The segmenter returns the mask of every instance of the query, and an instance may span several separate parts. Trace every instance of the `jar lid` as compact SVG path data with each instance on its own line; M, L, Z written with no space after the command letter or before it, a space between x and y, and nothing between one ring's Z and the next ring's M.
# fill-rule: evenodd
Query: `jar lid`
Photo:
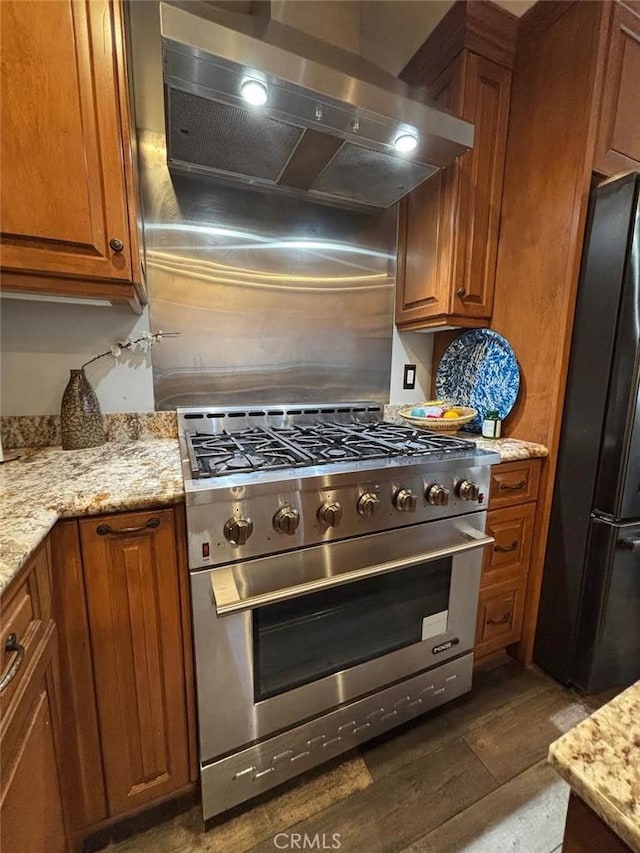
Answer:
M499 412L496 410L487 410L485 414L485 417L489 419L499 419Z

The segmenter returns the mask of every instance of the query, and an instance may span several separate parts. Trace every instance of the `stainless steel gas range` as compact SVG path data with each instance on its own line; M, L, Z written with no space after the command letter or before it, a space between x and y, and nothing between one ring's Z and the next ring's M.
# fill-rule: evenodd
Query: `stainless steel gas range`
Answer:
M209 818L470 689L477 604L483 548L494 540L484 534L490 465L500 462L497 455L477 450L473 442L385 423L379 404L348 404L178 410L186 501L197 685L203 817Z

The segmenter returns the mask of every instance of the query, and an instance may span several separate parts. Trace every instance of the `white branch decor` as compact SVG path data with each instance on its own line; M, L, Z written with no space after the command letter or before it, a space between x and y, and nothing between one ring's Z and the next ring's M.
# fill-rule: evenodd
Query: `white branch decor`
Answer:
M160 330L157 332L143 331L140 336L134 339L130 337L123 341L119 341L115 344L107 351L95 356L81 366L82 370L92 363L106 356L110 355L117 361L125 350L131 352L148 353L154 344L160 342L166 338L179 336L180 332L164 332Z

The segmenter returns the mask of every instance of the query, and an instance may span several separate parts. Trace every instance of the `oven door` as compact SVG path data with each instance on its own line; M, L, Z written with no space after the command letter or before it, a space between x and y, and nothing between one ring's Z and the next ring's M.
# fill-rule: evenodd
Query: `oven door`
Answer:
M473 649L483 546L494 541L484 534L485 512L446 520L314 547L195 573L191 577L198 695L201 761L207 761L465 653Z

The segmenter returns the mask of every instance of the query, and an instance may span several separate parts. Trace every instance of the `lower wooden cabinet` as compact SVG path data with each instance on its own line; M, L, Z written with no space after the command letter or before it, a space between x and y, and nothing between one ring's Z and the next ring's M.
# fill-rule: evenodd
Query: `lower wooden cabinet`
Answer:
M492 468L486 530L496 541L485 552L481 580L476 631L475 658L479 659L520 641L522 637L529 569L531 561L541 462L539 458L503 463Z
M507 580L527 575L531 556L533 529L536 507L535 502L496 510L488 514L486 530L495 540L493 546L485 551L481 585L485 587Z
M524 610L524 599L526 587L526 576L518 579L503 582L480 590L475 652L477 658L496 651L520 640Z
M70 803L69 830L73 844L78 845L92 832L152 805L193 790L197 774L189 596L183 507L155 511L129 512L58 523L52 534L52 552L55 569L54 610L60 633L61 700L64 719L62 776L64 803Z
M27 566L2 599L2 645L5 650L8 635L15 634L16 640L4 654L1 678L5 685L0 690L2 701L2 718L0 724L0 821L3 850L24 853L61 853L67 849L67 844L59 770L61 763L59 744L60 722L56 635L55 625L50 617L50 575L46 545ZM8 681L11 671L16 674Z
M187 714L176 537L172 509L149 513L129 513L80 521L80 532L105 782L109 815L115 815L131 811L188 786L190 779Z

